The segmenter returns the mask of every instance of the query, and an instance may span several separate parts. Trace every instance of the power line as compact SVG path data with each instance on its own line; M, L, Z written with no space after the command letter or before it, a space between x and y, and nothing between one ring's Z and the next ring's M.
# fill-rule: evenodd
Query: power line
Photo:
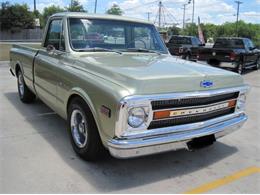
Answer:
M152 4L158 2L158 0L154 1L143 4L136 6L126 9L123 10L126 11L127 11L135 9L141 8L150 4Z

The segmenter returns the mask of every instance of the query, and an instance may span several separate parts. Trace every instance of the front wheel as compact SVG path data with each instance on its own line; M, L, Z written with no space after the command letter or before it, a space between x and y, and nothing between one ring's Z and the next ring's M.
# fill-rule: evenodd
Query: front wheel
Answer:
M36 96L35 95L34 93L30 91L30 90L26 85L24 81L23 75L20 69L17 73L17 79L18 93L21 101L25 103L30 103L34 101Z
M85 102L85 101L80 98L74 98L71 102L68 109L68 128L70 135L72 146L75 152L81 157L86 160L91 161L101 158L104 153L105 150L102 144L98 131L95 121L88 106Z
M259 57L256 62L256 66L253 68L256 70L260 69L260 57Z

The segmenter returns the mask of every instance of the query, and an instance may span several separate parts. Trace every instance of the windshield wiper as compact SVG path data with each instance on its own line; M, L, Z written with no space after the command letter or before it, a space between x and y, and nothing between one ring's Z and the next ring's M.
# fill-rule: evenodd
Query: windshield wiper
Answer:
M141 48L128 48L126 49L127 51L140 52L155 53L159 55L162 55L162 53L154 50L152 50Z
M105 48L99 47L92 47L94 48L89 48L77 50L82 52L83 51L88 51L97 52L102 51L100 52L104 51L113 52L120 54L121 54L123 53L117 50Z

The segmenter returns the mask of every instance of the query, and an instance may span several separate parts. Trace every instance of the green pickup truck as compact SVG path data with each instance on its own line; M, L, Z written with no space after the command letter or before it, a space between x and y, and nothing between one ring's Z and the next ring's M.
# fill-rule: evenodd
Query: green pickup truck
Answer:
M125 17L108 15L92 15L84 13L71 13L67 12L53 15L49 18L42 43L37 47L28 47L14 44L10 52L10 72L17 77L18 92L22 103L32 103L36 97L40 99L63 118L67 120L72 146L76 153L86 160L94 160L101 157L107 149L113 157L120 158L129 158L180 149L194 150L211 144L217 139L240 128L247 119L245 112L245 99L249 87L243 83L242 77L235 73L175 58L170 55L155 26L149 22Z

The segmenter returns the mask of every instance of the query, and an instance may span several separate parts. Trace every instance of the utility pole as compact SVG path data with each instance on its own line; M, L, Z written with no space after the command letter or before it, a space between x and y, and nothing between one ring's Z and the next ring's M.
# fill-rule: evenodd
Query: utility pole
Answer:
M159 5L159 29L161 26L161 14L162 2L160 0Z
M150 14L153 12L147 12L147 18L149 22L150 20Z
M236 4L237 2L237 13L236 17L237 15L236 22L236 30L237 36L239 36L238 29L238 24L239 14L240 4L244 3L240 1L235 1Z
M95 4L94 13L96 13L97 5L97 0L95 0Z
M195 4L195 0L192 0L193 5L192 14L192 25L194 22L194 16Z
M34 13L36 10L36 0L34 0Z
M185 18L186 6L189 4L183 4L183 30L185 27Z

